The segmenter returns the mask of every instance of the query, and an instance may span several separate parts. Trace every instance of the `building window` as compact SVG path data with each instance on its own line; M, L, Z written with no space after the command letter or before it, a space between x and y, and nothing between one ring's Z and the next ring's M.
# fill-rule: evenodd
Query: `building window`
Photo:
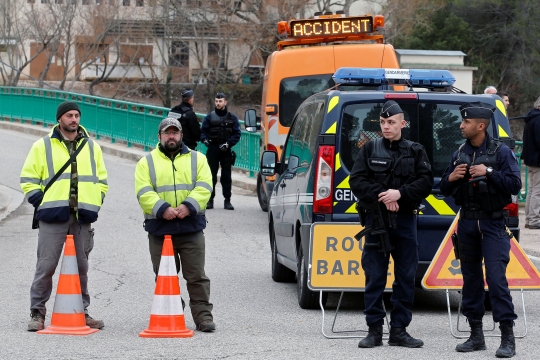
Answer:
M136 6L141 7L145 6L144 5L144 0L136 0Z
M130 6L130 0L123 0L123 6Z
M223 49L224 47L217 43L208 43L208 67L210 68L214 68L225 69L225 55Z
M82 5L89 5L90 4L90 0L82 0Z
M48 0L41 0L42 5L43 4L47 4L48 2Z
M171 45L170 53L169 58L169 65L177 67L189 67L189 49L188 44L180 41L173 41Z
M35 3L35 0L27 0L27 3Z
M234 1L233 4L233 10L234 10L238 11L242 9L242 5L243 1Z

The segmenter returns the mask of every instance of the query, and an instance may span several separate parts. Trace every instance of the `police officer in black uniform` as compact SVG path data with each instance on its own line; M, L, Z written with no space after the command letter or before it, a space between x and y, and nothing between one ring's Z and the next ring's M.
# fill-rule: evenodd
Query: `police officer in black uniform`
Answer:
M238 118L227 110L227 101L224 93L218 92L215 99L215 110L208 114L203 121L202 126L201 140L208 148L206 156L212 173L213 181L213 190L206 209L212 209L215 192L215 186L217 182L217 172L221 164L221 176L220 181L222 188L224 199L224 208L228 210L235 210L230 201L232 182L231 175L233 159L233 154L231 149L240 140L241 132L240 126Z
M394 228L386 228L391 247L381 251L380 235L366 234L362 257L362 266L366 276L365 299L365 309L366 321L369 328L367 336L359 342L358 347L369 348L382 345L383 325L386 314L383 305L383 294L387 280L389 257L391 253L394 263L395 280L392 286L393 292L391 296L393 307L391 314L389 345L414 348L423 346L423 341L412 337L407 333L406 328L411 323L415 284L415 277L418 261L416 213L421 201L430 194L433 184L433 176L430 164L423 146L402 137L401 130L406 124L402 110L396 102L390 100L385 103L380 114L380 125L384 137L369 141L360 150L350 175L350 186L360 205L359 212L366 210L362 206L379 205L388 213L395 214ZM371 226L375 215L367 209L365 223L366 227Z
M201 128L196 115L193 110L194 96L193 90L186 88L181 93L182 103L172 108L168 116L174 118L178 119L182 127L183 141L190 149L195 149L197 145L197 141L199 141L201 136Z
M510 241L511 235L506 227L503 208L511 202L511 195L517 195L522 186L520 172L515 155L506 145L490 136L486 131L496 107L482 102L473 102L461 105L460 109L462 120L460 128L463 137L467 140L453 155L450 165L442 177L440 188L443 195L454 197L456 204L461 206L458 228L458 247L464 284L462 294L462 311L467 318L472 331L470 337L466 342L456 346L457 352L468 352L486 349L482 327L482 320L484 313L484 280L481 261L484 261L486 277L494 322L500 323L501 337L501 344L496 353L497 357L512 357L515 353L515 340L513 332L513 325L516 318L506 276L506 269L509 261Z

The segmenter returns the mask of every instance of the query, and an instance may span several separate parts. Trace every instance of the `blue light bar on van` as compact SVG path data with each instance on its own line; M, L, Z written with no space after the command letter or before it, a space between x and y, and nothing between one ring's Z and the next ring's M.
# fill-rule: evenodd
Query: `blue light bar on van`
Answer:
M373 68L339 68L332 77L336 84L345 85L404 85L416 87L450 87L455 83L455 79L451 72L447 70L411 69L395 69Z

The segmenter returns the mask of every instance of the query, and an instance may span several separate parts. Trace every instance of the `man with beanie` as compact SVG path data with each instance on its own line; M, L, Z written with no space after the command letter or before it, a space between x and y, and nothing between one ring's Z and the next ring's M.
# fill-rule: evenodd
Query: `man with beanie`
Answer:
M528 166L528 184L525 214L525 227L531 229L540 229L540 96L535 102L532 108L525 117L525 125L523 133L523 149L521 157L526 166Z
M210 302L210 281L205 272L205 237L203 231L206 227L205 208L211 193L211 174L205 155L193 150L183 144L182 127L177 119L167 118L161 121L158 130L159 143L156 148L138 162L135 171L135 190L138 201L144 213L144 227L148 234L150 254L154 272L157 278L159 269L164 239L164 235L171 235L177 274L181 270L187 285L191 312L198 331L209 332L215 330L212 313L213 306Z
M515 356L515 339L513 331L514 321L517 317L508 285L506 270L510 260L511 234L505 224L504 207L511 202L511 195L517 195L521 188L520 170L515 156L511 149L502 142L489 136L487 130L496 107L484 102L470 102L460 106L462 121L460 127L462 135L466 140L455 152L448 167L441 178L440 189L443 196L452 196L460 209L457 233L460 265L463 278L462 299L462 313L466 317L471 329L470 337L467 341L456 346L456 352L472 352L486 349L482 325L482 320L485 312L484 301L485 297L483 264L485 268L485 279L488 286L493 318L494 322L498 322L501 333L501 344L495 355L502 358L509 358Z
M201 129L195 113L193 110L194 96L194 90L187 88L181 91L182 103L172 108L167 117L178 119L182 127L183 137L183 143L191 149L195 149L200 138L201 134Z
M232 188L232 180L231 176L233 161L233 153L231 149L240 140L241 132L238 118L227 110L227 101L224 93L218 92L215 98L215 110L206 116L202 125L201 140L208 148L206 156L212 173L213 187L211 196L206 208L212 210L214 205L213 201L215 194L215 186L217 182L217 173L221 165L221 176L220 181L224 198L224 208L228 210L235 210L230 201Z
M28 200L35 207L35 220L39 222L37 253L37 261L34 279L30 292L30 301L31 319L28 325L28 331L43 330L46 312L46 303L49 299L52 291L52 278L59 261L67 235L73 235L76 250L78 271L80 279L83 307L74 311L85 312L86 324L92 328L101 329L104 325L104 321L94 319L88 315L87 307L91 304L88 289L88 256L93 247L93 230L90 225L96 221L105 196L108 190L107 175L100 146L89 137L87 132L80 124L81 110L76 102L66 101L58 105L56 117L58 122L49 134L34 143L27 157L21 172L20 185ZM53 182L53 177L66 165L64 172Z
M382 345L383 325L386 314L383 302L383 293L386 286L390 254L394 263L395 282L391 285L393 291L390 299L392 306L388 345L415 348L423 347L423 341L412 337L406 330L411 321L415 286L415 276L418 264L417 219L418 206L431 192L434 180L428 157L422 145L402 138L402 129L406 124L403 111L396 101L389 100L382 106L379 121L383 137L368 142L361 147L350 174L350 188L358 200L357 206L363 226L372 228L373 232L366 234L361 261L366 283L364 295L366 321L369 328L367 336L358 343L359 348L370 348ZM387 243L379 233L386 233ZM388 219L394 219L391 224Z

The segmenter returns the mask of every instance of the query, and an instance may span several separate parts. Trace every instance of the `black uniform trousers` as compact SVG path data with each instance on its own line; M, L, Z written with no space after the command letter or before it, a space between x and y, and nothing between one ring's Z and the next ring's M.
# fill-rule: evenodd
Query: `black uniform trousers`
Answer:
M413 304L415 287L415 277L418 264L418 251L416 214L403 214L397 213L397 229L389 229L390 240L394 248L390 253L394 263L394 281L392 288L391 302L393 306L390 323L391 327L407 327L413 318L411 309ZM364 295L365 303L365 311L367 326L376 327L383 325L386 313L383 307L383 293L386 286L389 262L390 260L389 253L383 254L375 244L379 242L378 236L366 235L362 256L362 266L365 273L366 286ZM368 215L366 225L371 223Z
M230 148L225 151L221 151L218 145L209 144L206 155L209 166L212 174L213 188L210 200L213 200L215 196L215 186L217 182L217 175L220 165L221 167L221 173L220 182L222 186L222 191L224 199L230 199L231 197L232 180L231 176L232 166L232 153Z
M507 232L505 224L505 218L495 219L470 220L461 218L458 225L458 233L461 269L464 283L462 294L462 313L469 319L481 320L485 312L484 303L485 292L484 287L484 276L482 266L482 259L484 260L486 277L492 309L493 318L495 322L507 321L517 319L511 297L506 276L506 270L510 257L510 236Z

